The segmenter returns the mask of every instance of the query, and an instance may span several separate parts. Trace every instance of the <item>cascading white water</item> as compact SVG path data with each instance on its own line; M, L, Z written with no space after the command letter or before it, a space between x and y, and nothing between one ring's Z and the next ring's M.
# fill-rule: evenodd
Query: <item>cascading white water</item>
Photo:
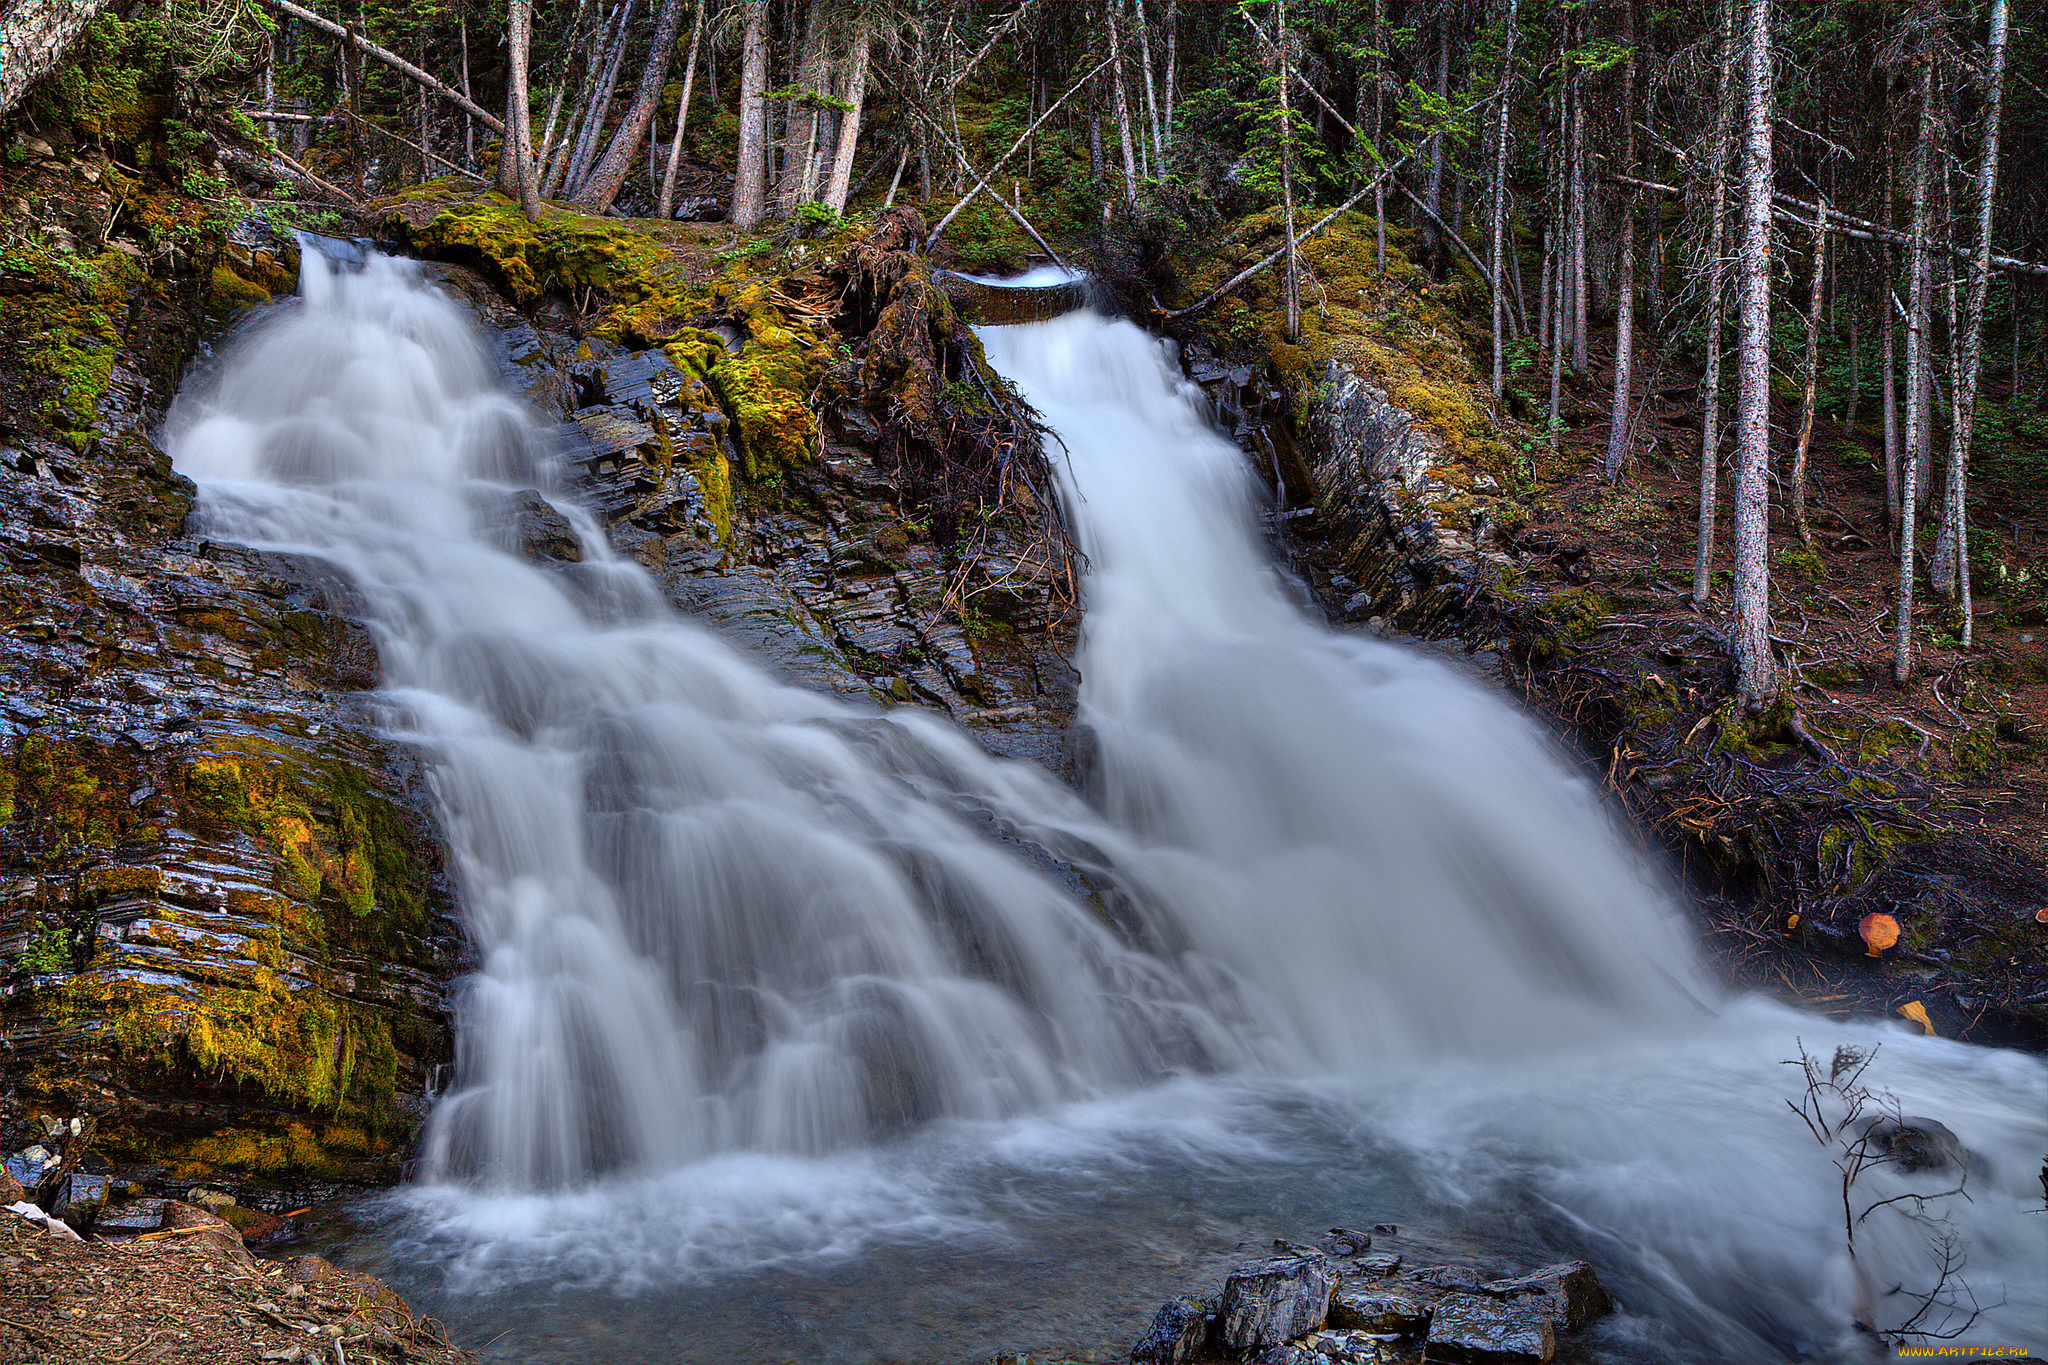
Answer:
M1512 1185L1629 1265L1649 1291L1744 1341L1825 1348L1855 1294L1829 1210L1829 1166L1778 1102L1795 1036L1844 1030L1757 1002L1724 1002L1696 969L1675 911L1538 731L1474 683L1404 647L1328 633L1289 606L1252 530L1248 474L1153 338L1090 314L984 333L988 353L1060 433L1068 513L1088 557L1082 707L1099 740L1093 806L1030 766L993 759L945 722L907 709L879 715L782 685L666 606L569 497L554 497L585 545L581 566L539 568L507 549L507 495L551 483L543 439L491 380L486 356L459 313L398 260L339 276L309 251L303 302L262 319L172 416L173 455L202 485L209 533L325 556L357 583L380 638L389 726L428 753L480 965L460 999L458 1072L424 1139L428 1215L458 1262L487 1241L495 1274L529 1248L535 1267L600 1264L642 1284L847 1244L847 1217L885 1238L1003 1218L1003 1199L966 1188L1017 1156L1016 1128L952 1174L892 1183L861 1164L878 1139L928 1120L989 1121L1124 1094L1171 1075L1266 1076L1275 1096L1318 1074L1324 1093L1378 1092L1368 1120L1440 1208ZM1968 1230L2007 1275L2033 1280L1995 1320L2014 1342L2039 1298L2040 1238L2025 1240L2026 1151L2038 1151L2044 1073L2037 1063L1886 1032L1915 1100L1987 1156ZM1113 925L1041 871L1020 845L1068 860L1130 907ZM688 1206L630 1268L617 1266L621 1210L672 1206ZM1734 1304L1760 1217L1772 1240L1755 1257L1785 1268L1754 1315ZM731 1162L747 1152L842 1155L733 1182ZM1243 1109L1248 1081L1216 1082L1213 1103ZM1865 1271L1915 1249L1865 1250Z

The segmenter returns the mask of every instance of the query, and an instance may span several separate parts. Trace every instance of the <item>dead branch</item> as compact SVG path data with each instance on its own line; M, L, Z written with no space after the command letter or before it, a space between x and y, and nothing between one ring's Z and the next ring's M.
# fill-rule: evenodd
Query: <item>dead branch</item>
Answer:
M272 184L287 183L322 200L357 207L360 203L355 197L306 170L279 153L271 157L263 157L233 146L223 144L217 150L224 166L242 176Z
M1856 239L1911 246L1909 234L1842 213L1830 206L1828 210L1828 232ZM1818 215L1818 206L1782 193L1773 193L1773 216L1779 220L1811 232ZM2048 265L1994 254L1990 259L1992 268L2011 273L2048 277ZM1603 176L1609 182L1674 197L1683 197L1679 187L1609 172ZM1947 245L1937 247L1965 264L1972 263L1971 254L1961 247Z
M502 136L505 130L502 120L460 93L399 56L371 42L356 30L335 23L289 0L258 0L262 4L332 36L343 39L368 56L404 76L439 98L452 104Z
M1050 103L1038 119L1034 120L1003 154L995 160L977 182L944 216L932 230L925 244L925 250L929 252L944 230L975 196L983 191L1003 164L1021 148L1035 131L1072 95L1077 92L1110 62L1110 58L1099 63L1058 98Z

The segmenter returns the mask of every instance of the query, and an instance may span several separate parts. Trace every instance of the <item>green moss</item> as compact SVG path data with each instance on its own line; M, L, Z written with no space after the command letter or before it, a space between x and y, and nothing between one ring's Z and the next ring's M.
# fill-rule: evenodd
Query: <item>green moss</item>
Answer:
M1715 752L1733 753L1757 761L1766 761L1783 755L1794 743L1789 727L1793 708L1792 700L1787 695L1753 716L1745 712L1739 699L1730 699L1717 714L1719 728L1714 747Z
M1390 224L1386 273L1377 270L1373 218L1367 213L1347 212L1301 246L1300 255L1315 283L1302 291L1300 341L1290 344L1284 334L1284 306L1278 274L1269 270L1211 309L1202 322L1222 350L1263 350L1294 397L1298 414L1311 408L1328 361L1343 363L1380 389L1443 440L1451 453L1470 466L1504 478L1516 463L1511 443L1500 437L1507 428L1493 415L1495 403L1474 359L1475 332L1465 320L1477 297L1469 285L1436 285L1406 256L1407 232ZM1280 244L1280 211L1276 209L1242 220L1188 269L1183 302L1191 302Z
M1601 619L1622 609L1623 603L1593 587L1575 587L1552 592L1539 607L1541 614L1558 625L1560 634L1569 641L1582 642L1591 638L1596 632Z
M427 877L403 822L387 799L369 789L356 766L337 754L308 759L279 745L241 736L192 759L184 771L184 789L193 804L220 822L264 839L278 856L278 890L303 902L345 912L347 917L328 929L356 946L395 950L399 939L424 923Z
M2002 764L2003 759L1994 724L1969 728L1955 737L1951 744L1951 755L1959 771L1967 777L1981 777L1997 770Z
M422 252L475 259L495 271L517 302L530 306L552 291L600 290L629 304L644 301L683 281L679 263L651 237L646 224L586 215L552 205L544 206L539 223L529 222L514 201L494 192L471 198L457 198L458 188L446 181L432 183L385 202L384 227L403 233Z
M127 818L126 806L116 800L95 769L113 760L105 749L95 743L36 732L24 738L3 760L6 776L0 788L8 794L4 806L10 833L23 840L39 842L59 853L107 847L119 836Z
M1792 545L1777 551L1776 559L1779 565L1796 573L1801 577L1810 580L1818 579L1825 576L1825 566L1818 554L1802 545Z

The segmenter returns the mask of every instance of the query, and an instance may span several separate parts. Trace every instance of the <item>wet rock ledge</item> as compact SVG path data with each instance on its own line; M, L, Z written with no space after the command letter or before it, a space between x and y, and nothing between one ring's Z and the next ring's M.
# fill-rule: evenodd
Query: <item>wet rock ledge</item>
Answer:
M1402 1254L1373 1250L1370 1233L1333 1228L1316 1249L1275 1241L1275 1254L1247 1262L1228 1273L1217 1296L1177 1298L1164 1304L1129 1358L1152 1365L1221 1361L1268 1365L1368 1365L1446 1362L1450 1365L1535 1365L1578 1358L1581 1334L1613 1306L1592 1268L1583 1261L1560 1262L1502 1278L1451 1265L1406 1265Z

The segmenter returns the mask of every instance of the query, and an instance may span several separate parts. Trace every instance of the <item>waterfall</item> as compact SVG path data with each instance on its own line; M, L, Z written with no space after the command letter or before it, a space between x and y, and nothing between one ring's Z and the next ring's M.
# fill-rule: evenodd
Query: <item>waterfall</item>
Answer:
M308 251L302 301L264 314L176 404L167 436L178 467L200 482L206 534L322 557L356 585L381 648L384 727L427 756L477 966L459 990L457 1067L421 1142L426 1199L450 1242L557 1268L600 1191L607 1212L574 1256L622 1257L616 1222L666 1201L734 1200L649 1238L732 1237L730 1258L669 1245L611 1281L653 1285L797 1245L860 1241L835 1215L790 1212L858 1162L929 1133L1023 1133L1087 1106L1202 1093L1222 1109L1315 1083L1400 1104L1367 1125L1414 1167L1419 1198L1452 1208L1506 1181L1634 1267L1647 1292L1750 1342L1822 1342L1852 1294L1829 1204L1829 1166L1780 1104L1795 1037L1843 1030L1759 1001L1726 1001L1697 965L1678 911L1547 737L1484 686L1414 647L1330 632L1292 606L1255 533L1249 472L1155 338L1090 313L983 332L988 355L1050 423L1069 518L1086 557L1081 712L1099 755L1082 794L913 708L878 712L784 685L668 605L559 482L543 429L499 388L474 329L409 263L377 256L349 275ZM1971 1230L2020 1288L1996 1320L2014 1342L2039 1294L2040 1238L2025 1242L2026 1151L2038 1155L2043 1074L2038 1062L1882 1031L1906 1078L1987 1161ZM995 1219L1003 1202L918 1171L849 1219L881 1237ZM583 562L542 567L517 554L504 509L532 489L577 530ZM1760 1264L1788 1266L1745 1318L1743 1238ZM1018 1160L1016 1138L989 1136L962 1170ZM768 1175L734 1184L730 1162L759 1156ZM1642 1165L1622 1189L1593 1176ZM1085 902L1048 865L1099 891Z

